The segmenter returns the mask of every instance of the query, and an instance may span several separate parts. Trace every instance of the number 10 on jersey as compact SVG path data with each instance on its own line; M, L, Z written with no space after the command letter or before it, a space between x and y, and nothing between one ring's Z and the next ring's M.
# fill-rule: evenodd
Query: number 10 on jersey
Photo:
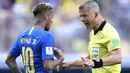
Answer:
M31 48L30 47L24 48L26 47L22 47L22 56L24 65L26 69L26 72L29 73L34 73L35 70L34 65L33 52ZM30 62L29 60L30 58Z

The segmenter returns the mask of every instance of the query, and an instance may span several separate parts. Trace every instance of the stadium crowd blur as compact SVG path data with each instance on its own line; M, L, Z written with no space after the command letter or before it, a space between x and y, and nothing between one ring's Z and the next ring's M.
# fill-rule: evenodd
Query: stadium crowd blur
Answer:
M91 31L86 29L86 28L80 20L78 15L78 6L86 0L0 0L0 36L1 34L0 41L0 53L7 53L10 49L17 37L25 30L32 25L33 21L33 15L31 12L32 8L38 3L40 2L44 2L51 3L54 7L54 14L53 23L51 28L50 31L53 35L55 40L55 46L62 49L62 52L63 50L65 54L74 53L74 54L81 53L87 53L87 47L89 40L89 32ZM123 56L130 56L130 37L129 39L130 33L130 20L129 22L130 16L130 0L96 0L96 1L99 5L101 9L101 12L105 19L111 23L116 28L120 35L122 43L121 42Z

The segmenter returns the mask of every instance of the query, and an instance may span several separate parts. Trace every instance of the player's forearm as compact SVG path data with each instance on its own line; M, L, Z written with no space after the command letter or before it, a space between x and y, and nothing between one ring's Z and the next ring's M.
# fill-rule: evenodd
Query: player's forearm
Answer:
M77 60L69 63L71 63L71 65L69 66L74 67L83 67L84 64L82 60ZM90 59L90 55L89 55L84 58L89 59Z
M122 56L120 55L111 55L106 58L102 58L103 62L103 66L108 66L112 65L119 64L122 62Z
M83 67L83 65L84 65L82 60L78 60L70 62L70 67Z
M16 61L6 61L6 63L13 72L14 73L22 73L20 69L18 67Z
M55 68L60 64L63 62L64 58L60 58L56 60L45 60L44 62L44 66L47 70L51 70Z
M62 57L58 58L60 59L54 60L53 67L55 68L63 62L64 58L60 58Z

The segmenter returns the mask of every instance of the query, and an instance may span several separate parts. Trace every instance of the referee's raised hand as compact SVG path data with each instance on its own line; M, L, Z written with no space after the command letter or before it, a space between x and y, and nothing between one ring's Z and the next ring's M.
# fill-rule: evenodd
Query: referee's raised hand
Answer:
M83 59L84 67L93 67L94 66L94 62L92 60L82 57L81 56L82 61Z

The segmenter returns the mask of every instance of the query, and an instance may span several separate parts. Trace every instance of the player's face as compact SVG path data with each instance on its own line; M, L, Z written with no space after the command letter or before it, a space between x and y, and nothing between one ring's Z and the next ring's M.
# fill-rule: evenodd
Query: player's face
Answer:
M93 20L95 19L95 15L92 11L88 10L85 6L83 9L79 9L79 12L81 20L85 25L87 28L88 29L92 29L93 25Z
M53 18L53 14L51 10L50 12L47 13L46 23L45 30L48 31L49 31L50 28L52 23L53 23L52 18Z

